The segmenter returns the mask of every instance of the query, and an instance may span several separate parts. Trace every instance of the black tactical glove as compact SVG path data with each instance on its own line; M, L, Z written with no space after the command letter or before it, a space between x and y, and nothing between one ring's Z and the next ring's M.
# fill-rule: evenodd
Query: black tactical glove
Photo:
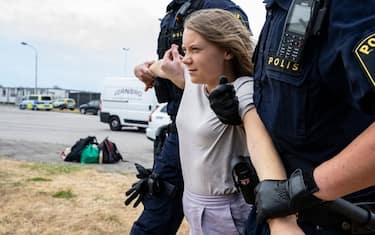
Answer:
M142 165L135 163L135 166L138 172L139 173L135 176L139 179L142 179L147 178L150 174L151 176L152 170L153 169L147 169L142 166Z
M140 180L134 183L132 186L125 194L128 198L124 202L127 207L133 200L137 198L137 199L133 205L134 208L138 206L140 202L142 202L145 195L147 194L154 195L158 195L160 192L160 185L159 178L157 174L153 173L148 169L146 169L142 166L138 164L135 164L138 172L137 176Z
M259 183L255 189L256 197L255 203L257 210L257 220L261 223L270 218L281 217L293 214L302 209L312 207L324 202L311 194L318 191L317 185L313 179L312 171L302 175L302 169L297 169L292 174L288 180L265 180Z
M239 113L239 106L238 97L236 96L236 92L232 84L228 84L228 80L225 76L221 76L219 85L214 89L211 92L208 97L210 104L211 108L222 123L230 125L238 125L242 124L241 116L240 118Z

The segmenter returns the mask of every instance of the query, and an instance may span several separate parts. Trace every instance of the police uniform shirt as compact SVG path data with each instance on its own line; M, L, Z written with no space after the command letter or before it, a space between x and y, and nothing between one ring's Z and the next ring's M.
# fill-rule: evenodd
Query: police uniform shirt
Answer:
M295 168L314 167L334 156L346 146L375 120L375 7L375 0L351 1L331 0L331 5L320 35L310 37L306 42L302 62L292 62L278 55L278 50L285 19L292 0L266 0L267 15L254 56L255 69L254 88L254 101L259 114L270 134L286 166L288 173L292 172Z
M181 164L184 182L184 189L192 193L200 195L223 195L235 193L237 191L232 178L232 171L233 167L239 160L239 156L248 156L245 133L242 126L225 125L218 119L210 107L207 93L203 84L194 84L191 82L188 74L186 75L184 92L176 120L180 143L180 154ZM245 113L253 107L252 96L248 91L253 87L252 78L248 77L240 77L233 82L239 102L240 116L243 117Z

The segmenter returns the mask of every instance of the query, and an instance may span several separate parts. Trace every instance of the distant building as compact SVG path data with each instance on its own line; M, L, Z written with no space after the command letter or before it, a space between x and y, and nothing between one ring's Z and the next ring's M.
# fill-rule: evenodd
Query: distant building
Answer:
M26 90L18 88L0 87L0 103L17 103L18 99L18 97L21 97L25 95Z
M100 99L100 93L96 92L92 92L75 90L56 88L38 88L36 94L50 95L54 97L54 99L61 98L71 98L75 99L78 106L81 104L86 103L92 100ZM22 97L30 95L35 94L35 88L15 87L6 87L0 86L0 103L17 104L19 103Z

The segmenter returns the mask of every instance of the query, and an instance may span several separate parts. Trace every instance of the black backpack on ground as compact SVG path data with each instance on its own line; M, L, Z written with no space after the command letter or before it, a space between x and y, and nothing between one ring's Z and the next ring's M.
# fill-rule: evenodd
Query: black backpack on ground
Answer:
M118 150L116 144L107 139L109 138L107 136L98 146L100 150L99 161L99 163L116 163L121 160L122 161L124 161L122 156Z
M89 144L98 144L95 136L89 136L85 138L82 138L75 143L71 148L71 150L69 154L65 157L64 161L75 162L80 162L81 157L81 153L84 148Z

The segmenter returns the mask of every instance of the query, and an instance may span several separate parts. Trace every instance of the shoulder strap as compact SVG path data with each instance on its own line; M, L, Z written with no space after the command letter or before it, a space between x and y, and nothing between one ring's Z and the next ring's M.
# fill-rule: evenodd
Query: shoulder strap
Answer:
M184 24L183 23L184 21L187 16L193 12L197 10L202 8L202 6L203 0L188 0L190 1L186 1L179 9L176 14L176 23Z
M325 0L325 2L324 0L320 9L319 9L312 29L312 34L315 35L319 35L321 31L323 25L326 20L327 19L325 19L328 13L328 10L330 6L330 0Z

